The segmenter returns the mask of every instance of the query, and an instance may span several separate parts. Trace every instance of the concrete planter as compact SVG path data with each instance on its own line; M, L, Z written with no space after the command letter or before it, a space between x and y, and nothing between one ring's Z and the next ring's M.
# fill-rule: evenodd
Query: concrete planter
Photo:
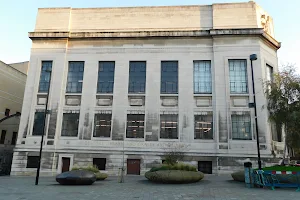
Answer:
M235 172L231 174L232 177L234 181L243 182L245 182L245 176L244 171L237 171L239 172Z
M151 171L146 172L145 175L146 178L151 181L161 183L192 183L197 182L204 178L204 174L201 172L190 171L176 170L160 170L162 171L149 172Z

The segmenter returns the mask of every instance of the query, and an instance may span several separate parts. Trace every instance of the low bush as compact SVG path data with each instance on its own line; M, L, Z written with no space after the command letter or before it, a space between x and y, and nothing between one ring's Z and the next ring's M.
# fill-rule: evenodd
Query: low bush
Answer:
M103 180L107 178L108 176L107 174L103 173L101 173L96 165L89 165L86 167L80 167L75 165L72 169L72 171L77 170L84 170L92 172L96 175L96 180Z
M177 163L173 165L168 164L164 164L158 167L155 167L151 168L150 172L160 171L167 170L174 170L191 171L195 171L195 172L197 171L196 167L193 166L188 164L182 163Z
M95 172L97 182L99 180L103 180L107 178L109 176L107 174L99 172L97 172L96 174Z

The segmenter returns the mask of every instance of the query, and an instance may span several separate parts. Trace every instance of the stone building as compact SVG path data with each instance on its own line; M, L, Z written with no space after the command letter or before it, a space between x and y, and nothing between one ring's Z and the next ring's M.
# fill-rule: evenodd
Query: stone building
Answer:
M20 117L15 117L7 118L17 112L21 112L26 81L27 74L26 73L28 66L28 62L17 63L13 64L7 64L1 61L0 62L0 175L6 174L10 174L11 165L13 154L13 149L16 143L17 139L17 135L20 121Z
M43 116L49 84L49 111L46 120L46 129L41 166L41 175L53 175L71 169L74 164L81 166L93 164L110 174L117 174L120 167L125 166L127 174L142 174L163 160L165 152L175 149L185 152L185 161L197 166L206 173L223 173L242 168L244 161L252 160L255 165L257 155L254 110L247 104L253 102L250 61L249 56L257 53L258 59L253 62L258 115L258 124L260 147L264 166L272 161L282 149L282 140L272 133L267 110L262 108L266 101L264 94L262 80L272 80L272 74L278 70L277 51L281 44L274 39L273 22L271 17L255 3L251 1L246 3L241 3L186 6L103 8L39 8L34 32L29 33L32 43L30 66L23 107L17 145L15 149L12 170L12 175L35 174L43 124ZM51 84L49 81L51 69Z

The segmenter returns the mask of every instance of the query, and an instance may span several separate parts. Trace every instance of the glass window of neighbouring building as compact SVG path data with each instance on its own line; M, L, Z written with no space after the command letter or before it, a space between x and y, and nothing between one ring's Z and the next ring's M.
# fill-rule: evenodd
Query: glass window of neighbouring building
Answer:
M40 74L39 88L38 92L43 93L47 93L49 88L50 83L50 79L52 68L52 61L42 61L41 73Z
M42 135L44 131L44 118L45 120L44 112L35 112L34 121L33 130L32 135Z
M161 115L160 116L160 138L169 139L178 139L178 115L176 114L163 114Z
M114 61L103 61L99 62L98 74L97 93L113 93L114 81L115 63Z
M130 61L129 72L129 87L128 92L131 93L145 93L146 77L146 62L136 61Z
M64 113L63 116L62 131L61 136L73 137L77 137L78 133L79 115L79 113Z
M194 138L197 139L213 139L213 116L211 115L195 115L194 118Z
M111 129L111 121L112 115L110 114L95 114L94 123L94 137L110 137Z
M161 93L164 94L177 94L178 92L178 61L162 61L161 64Z
M69 64L69 68L68 72L67 83L66 92L69 93L81 93L82 91L82 86L84 70L84 62L82 61L70 61Z
M1 131L0 144L4 144L5 142L6 134L6 130L3 130Z
M145 115L143 114L128 114L127 116L127 120L126 137L129 138L144 138L144 119Z
M232 139L237 140L250 140L252 139L251 128L251 124L250 115L233 115L231 116L232 126Z
M203 93L210 94L212 93L212 88L211 69L211 61L194 61L194 93L197 94Z
M248 87L247 68L247 61L245 60L229 60L229 66L230 84L230 93L235 93L239 94L248 93Z

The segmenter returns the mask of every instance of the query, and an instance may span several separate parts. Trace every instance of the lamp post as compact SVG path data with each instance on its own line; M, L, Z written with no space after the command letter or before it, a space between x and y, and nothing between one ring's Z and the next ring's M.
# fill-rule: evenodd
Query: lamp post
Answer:
M39 157L38 162L38 166L36 176L35 185L38 185L39 179L40 170L41 162L42 149L44 140L44 135L46 131L45 128L46 130L45 124L46 126L46 119L48 112L48 104L50 88L51 83L51 79L52 71L48 69L47 68L46 72L49 72L49 85L47 93L46 102L45 110L44 115L43 131L42 134L40 146Z
M260 171L262 169L261 165L260 148L259 139L258 128L257 115L256 100L255 91L254 80L253 63L254 60L257 60L257 55L255 54L251 54L250 56L251 66L252 82L253 99L253 103L251 107L254 107L255 121L256 135L257 147L258 161L258 165Z

